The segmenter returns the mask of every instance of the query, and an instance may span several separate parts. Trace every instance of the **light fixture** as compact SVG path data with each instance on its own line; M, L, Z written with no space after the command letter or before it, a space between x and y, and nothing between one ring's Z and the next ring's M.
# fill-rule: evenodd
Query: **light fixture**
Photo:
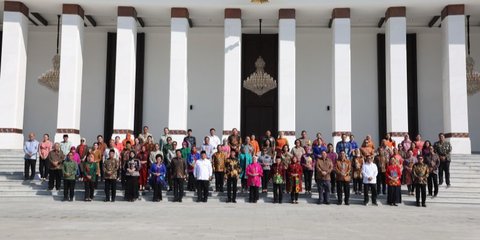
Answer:
M469 22L470 15L467 15L467 45L468 55L466 59L467 81L467 91L468 95L472 95L476 93L480 90L480 73L476 72L474 69L475 62L473 58L470 55L470 20Z
M53 68L51 69L50 69L39 77L38 81L40 84L45 86L55 91L58 91L59 87L59 74L60 62L59 47L59 43L60 21L60 15L58 15L57 18L57 44L56 53L52 59Z
M260 55L255 62L256 71L251 74L247 79L243 81L243 87L251 91L257 95L260 96L276 88L278 83L264 70L266 64L263 58ZM261 24L263 20L259 19L259 45L261 46Z
M270 1L266 0L251 0L252 3L263 4L263 3L267 3Z

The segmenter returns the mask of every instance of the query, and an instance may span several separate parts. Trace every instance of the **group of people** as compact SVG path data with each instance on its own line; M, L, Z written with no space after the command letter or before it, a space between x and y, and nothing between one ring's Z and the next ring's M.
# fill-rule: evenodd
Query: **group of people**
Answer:
M353 185L353 193L364 196L364 204L369 205L369 193L373 205L377 205L377 193L387 194L387 204L394 206L401 202L401 185L407 185L408 195L415 195L417 206L426 206L426 194L436 198L438 191L438 185L442 185L444 172L447 187L450 186L449 169L451 146L442 133L439 134L439 140L433 144L429 141L423 141L419 134L412 142L407 133L398 145L388 133L377 148L370 136L366 136L361 144L356 143L354 136L343 134L340 141L334 145L323 140L321 133L317 133L316 139L309 139L306 131L302 131L300 136L291 147L283 132L279 132L275 139L269 130L258 141L253 134L242 139L237 129L232 129L230 137L220 140L214 128L210 129L210 134L204 137L202 143L198 144L190 129L180 145L171 138L168 127L164 131L157 144L147 126L136 138L128 132L124 140L117 136L106 143L100 134L91 147L86 144L86 139L82 138L80 145L73 147L66 134L62 142L53 144L46 133L40 143L35 138L35 133L30 133L24 146L25 158L25 180L34 179L36 160L39 159L40 180L44 181L48 179L48 190L60 189L62 177L64 182L64 201L73 201L76 180L84 182L85 194L84 201L92 201L99 181L105 181L105 201L115 201L117 181L121 183L127 201L138 200L141 192L152 189L153 193L153 201L162 201L162 190L173 191L174 202L181 202L184 195L184 182L188 191L197 191L197 202L207 202L210 182L215 177L215 192L223 192L226 182L227 202L236 202L237 188L237 181L240 180L240 192L249 192L249 201L255 204L259 199L260 191L266 194L271 183L273 190L273 203L283 203L283 193L290 193L290 202L296 204L300 193L305 190L306 195L311 195L313 179L319 194L318 204L330 204L330 194L337 194L337 204L349 205L350 185Z

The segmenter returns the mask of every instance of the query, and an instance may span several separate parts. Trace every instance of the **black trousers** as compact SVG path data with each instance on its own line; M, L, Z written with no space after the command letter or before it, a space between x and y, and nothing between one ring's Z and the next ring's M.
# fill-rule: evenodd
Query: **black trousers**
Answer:
M333 170L330 174L331 179L330 183L331 181L331 192L332 194L335 193L336 189L336 174Z
M116 193L116 179L105 179L105 190L106 200L108 201L113 200L111 201L115 201Z
M84 181L84 191L85 189L84 199L93 199L94 195L94 181Z
M237 178L235 177L231 178L228 178L227 181L227 200L236 201L237 185Z
M433 195L436 196L437 196L439 190L438 183L438 175L433 173L430 173L427 179L428 190L428 194L431 195L432 195L432 186L433 188Z
M298 199L299 193L294 191L291 191L290 196L291 194L291 201L293 202L294 201L298 201Z
M153 189L153 201L157 201L162 200L162 187L163 187L161 183L159 182L155 182L152 187Z
M377 192L378 194L383 193L381 194L386 194L386 176L384 172L378 172L377 179Z
M376 184L364 184L364 203L368 203L369 201L369 189L371 192L372 203L376 204L377 202L377 188Z
M24 164L24 175L25 179L33 179L35 175L36 164L36 160L30 159L25 159Z
M241 184L242 190L247 190L247 179L246 178L242 178L241 180Z
M270 175L270 170L263 170L263 175L261 179L262 183L262 190L267 190L268 188L269 179Z
M249 198L249 202L252 203L256 203L258 201L259 197L259 187L254 186L250 186Z
M70 180L64 179L64 199L67 200L73 200L74 196L75 180Z
M305 169L303 170L305 186L305 191L311 191L312 183L313 170L309 170Z
M273 202L276 203L274 202L282 203L283 195L283 184L275 184L274 182L273 187L273 194L274 198Z
M184 193L184 179L182 178L173 178L173 185L174 197L174 201L181 201L183 197Z
M193 171L192 173L188 173L188 177L187 190L190 191L195 191L195 187L196 183L195 176L194 178Z
M416 202L418 205L420 202L420 195L421 197L421 201L422 205L424 205L426 201L426 184L415 184Z
M450 185L450 161L441 161L439 167L439 184L442 185L443 183L444 178L443 177L445 171L445 180L447 185Z
M349 203L350 189L350 187L349 182L341 181L337 181L337 197L338 203L342 203L343 193L345 194L345 198L344 200L345 204Z
M101 181L104 181L104 177L103 164L103 160L100 160L99 165L100 169Z
M39 165L40 178L46 178L48 177L49 167L49 161L46 159L42 159L40 156Z
M362 191L363 181L363 179L359 178L354 178L353 181L353 190L355 193L360 192Z
M329 199L331 188L331 181L327 180L318 180L316 181L319 195L319 203L329 203Z
M125 199L128 201L137 199L139 196L139 191L138 176L126 176L126 180Z
M215 172L215 191L219 192L223 192L224 191L223 187L224 183L224 172Z
M207 180L197 180L197 202L203 201L201 202L207 202L208 198L209 190L209 181Z
M62 171L61 169L54 169L56 170L51 169L50 171L49 169L49 176L48 189L51 190L53 189L54 185L55 185L56 190L60 190L61 185Z

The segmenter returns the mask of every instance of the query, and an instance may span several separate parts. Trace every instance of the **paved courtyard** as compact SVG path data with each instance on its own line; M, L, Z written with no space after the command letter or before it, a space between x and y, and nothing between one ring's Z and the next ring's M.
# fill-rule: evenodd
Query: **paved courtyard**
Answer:
M114 203L95 202L87 203L77 201L66 203L48 200L32 201L28 199L12 202L0 198L0 230L3 239L125 239L129 238L142 239L169 239L173 237L179 239L381 239L479 239L480 209L479 205L451 205L433 204L425 208L417 208L408 204L397 207L383 206L376 207L353 204L349 206L330 205L330 206L302 203L297 205L287 204L277 205L266 203L250 204L241 202L235 205L217 202L200 203L186 202L181 204L169 202L154 203L146 201L131 203L121 201Z

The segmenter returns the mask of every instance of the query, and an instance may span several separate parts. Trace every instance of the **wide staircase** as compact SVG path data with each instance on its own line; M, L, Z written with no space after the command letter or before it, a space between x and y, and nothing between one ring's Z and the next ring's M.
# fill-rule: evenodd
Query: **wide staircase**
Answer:
M34 180L23 181L23 175L24 161L22 152L17 150L0 150L0 201L60 201L63 197L63 190L57 191L47 191L47 182L40 181L38 174L38 160L36 168L37 175ZM440 188L438 197L432 199L428 196L427 204L440 205L444 204L453 205L480 205L480 155L456 155L452 156L451 169L451 188L446 188L445 182ZM316 203L318 196L314 183L312 195L301 193L298 202L311 203ZM209 202L224 202L226 197L226 193L219 193L213 192L214 183L212 180ZM83 183L77 181L75 192L75 201L82 201L84 196ZM104 200L103 183L99 183L99 186L95 193L95 202ZM260 203L271 203L273 196L272 191L270 188L268 194L260 194ZM413 205L415 197L403 194L403 205ZM240 193L240 185L237 197L237 202L248 202L248 193ZM351 204L361 204L364 196L351 194ZM196 200L195 193L186 191L184 199L185 202L192 202ZM152 193L146 190L141 197L142 201L150 201L152 197ZM123 192L119 183L117 189L117 200L123 201ZM167 192L163 191L164 199L173 200L172 192ZM386 195L379 195L379 205L385 204ZM283 198L285 203L289 201L289 197L286 193ZM331 202L335 203L335 196L331 195Z

